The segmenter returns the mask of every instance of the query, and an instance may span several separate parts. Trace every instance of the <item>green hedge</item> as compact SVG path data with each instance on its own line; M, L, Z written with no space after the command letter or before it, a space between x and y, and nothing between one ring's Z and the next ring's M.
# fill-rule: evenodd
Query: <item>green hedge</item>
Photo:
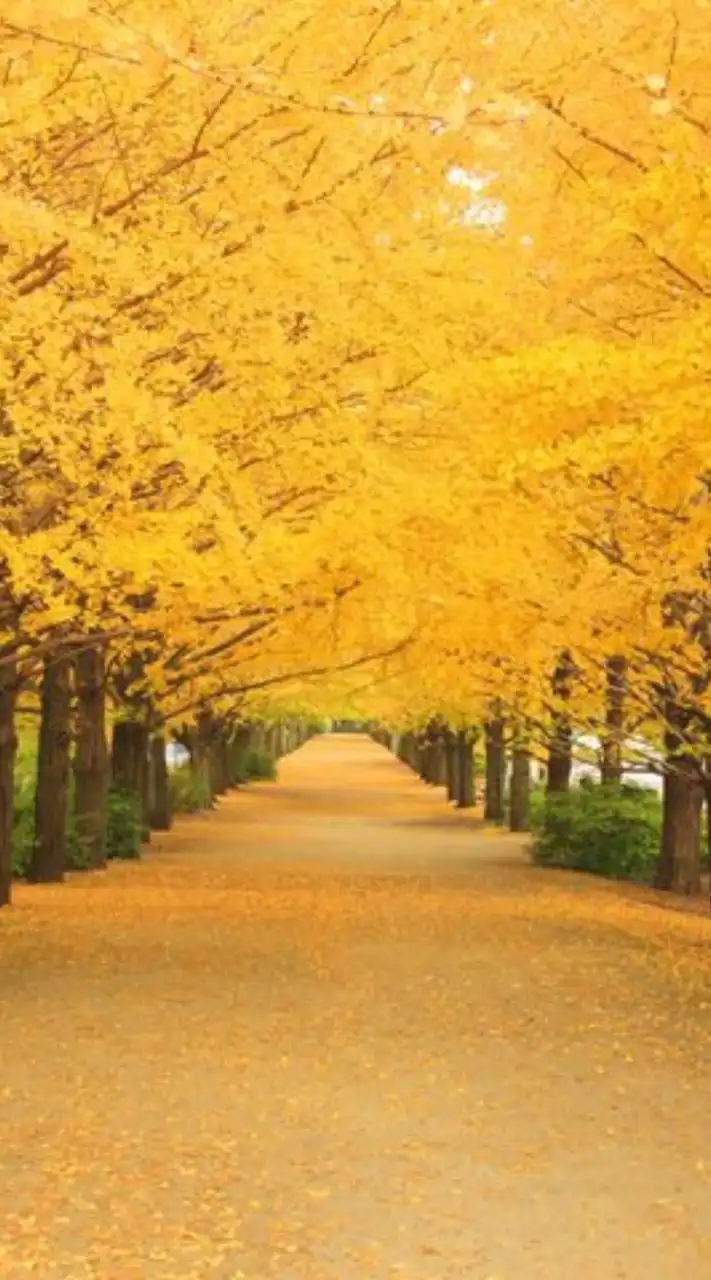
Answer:
M275 781L277 777L277 766L274 760L266 751L251 747L245 754L243 759L244 781L254 780Z
M250 781L275 781L277 777L277 764L269 754L262 749L248 746L235 747L232 762L236 785L246 784Z
M533 795L532 822L534 834L533 859L539 865L574 869L618 879L647 882L653 879L658 860L661 835L662 812L659 797L653 792L629 785L620 788L598 785L588 786L547 797L538 792Z
M141 856L141 826L136 801L130 796L110 789L107 802L107 822L106 853L107 859L135 859ZM35 781L20 771L15 782L14 821L12 843L13 874L17 877L25 877L32 854L35 822ZM67 870L87 870L90 865L83 842L77 830L73 814L73 789L70 785L67 827Z
M208 781L193 772L190 766L186 764L171 770L169 776L169 783L172 811L176 813L195 813L209 808L212 799Z
M107 799L106 859L134 860L141 857L141 841L143 833L139 802L134 795L111 787Z
M36 762L36 745L34 741L26 742L21 739L16 761L14 785L14 816L12 840L12 861L13 873L17 878L25 877L32 855L35 825ZM71 870L86 870L90 863L75 827L71 811L71 793L67 826L67 868Z
M36 743L21 741L16 763L12 849L13 874L20 878L25 876L31 858L34 838L36 776ZM142 828L137 803L132 795L110 788L107 801L106 859L138 859L141 855ZM186 764L170 771L171 798L174 812L196 812L209 806L211 798L207 781L197 778ZM265 751L248 747L240 756L238 781L274 780L277 775L275 762ZM67 870L86 870L90 864L73 819L73 779L70 773L67 833Z
M189 763L170 770L169 781L172 809L174 813L196 813L209 808L213 802L208 780L192 771ZM263 750L247 747L236 754L233 758L233 767L236 784L245 784L251 781L274 781L278 773L275 763L269 754Z

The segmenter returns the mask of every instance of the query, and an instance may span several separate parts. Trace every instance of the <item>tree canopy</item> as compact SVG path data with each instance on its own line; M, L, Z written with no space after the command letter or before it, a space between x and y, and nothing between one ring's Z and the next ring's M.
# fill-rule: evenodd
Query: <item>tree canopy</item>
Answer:
M694 705L694 750L704 751L709 694L709 505L708 420L711 306L711 29L703 0L528 3L361 4L292 0L273 11L230 0L207 6L191 0L6 0L2 10L0 324L2 519L0 523L2 660L31 690L43 660L93 643L109 656L114 706L143 706L177 729L200 712L240 719L344 710L406 728L440 716L453 726L479 722L495 700L535 724L555 714L561 691L552 677L564 652L576 672L564 691L565 710L587 725L603 724L609 659L624 654L635 721L658 739L669 726L668 705Z

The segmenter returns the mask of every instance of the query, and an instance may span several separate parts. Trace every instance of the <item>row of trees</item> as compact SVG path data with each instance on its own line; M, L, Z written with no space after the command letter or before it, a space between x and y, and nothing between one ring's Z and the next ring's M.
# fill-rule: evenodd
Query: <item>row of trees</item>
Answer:
M362 285L389 250L378 238L393 214L381 216L380 183L407 162L388 138L406 134L405 120L333 109L331 76L336 64L354 63L366 33L350 14L348 48L339 34L317 76L304 68L314 27L321 42L334 38L344 14L324 17L321 7L253 17L244 32L232 3L204 6L131 0L121 8L13 1L0 13L0 35L6 61L2 99L0 322L0 901L9 898L17 712L40 716L36 828L30 878L57 879L64 869L69 795L90 865L102 864L107 782L139 801L144 829L168 821L164 747L169 734L186 743L196 772L218 793L232 776L247 725L303 722L309 711L308 681L386 661L404 642L398 621L370 628L378 601L365 597L362 625L342 624L350 602L373 582L382 551L375 514L397 467L381 428L383 415L396 416L418 361L409 352L392 358L380 333L391 302ZM350 91L362 93L372 73L353 65ZM353 539L354 506L362 523Z
M566 685L561 696L561 667L554 673L553 687L559 696L558 710L551 713L547 725L535 725L516 715L500 700L489 707L490 715L481 728L452 728L442 719L432 718L422 729L399 732L376 730L374 736L431 785L446 787L448 800L460 808L472 808L476 802L476 770L477 750L483 774L484 818L494 822L508 822L511 832L529 831L531 824L531 798L536 764L544 784L545 796L555 798L570 792L576 755L597 769L600 784L612 795L622 787L627 772L634 784L635 770L662 774L661 835L655 884L658 888L690 895L700 892L703 866L711 856L711 776L708 753L709 723L691 706L663 705L668 719L664 724L665 755L654 752L651 743L629 737L627 665L620 657L610 662L607 674L607 701L597 749L578 746L569 709L570 688ZM707 850L702 847L704 805L706 809ZM575 675L573 664L566 655L566 681Z
M650 0L640 24L625 0L579 0L573 25L561 23L559 2L440 7L424 24L416 8L304 0L246 15L231 1L126 0L119 9L83 0L5 0L0 18L3 54L0 285L0 855L7 870L16 710L42 713L45 829L61 829L68 699L77 701L76 799L89 840L99 787L96 705L104 699L118 731L111 752L118 781L144 795L147 751L167 734L183 734L203 760L211 726L228 735L239 725L338 714L409 729L444 723L454 791L468 725L506 722L522 779L526 748L548 743L551 785L565 786L572 726L610 744L605 769L614 777L620 737L640 736L666 758L665 863L670 883L693 885L700 788L705 783L711 713L708 430L711 378L710 34L704 10L692 0Z
M39 692L36 779L33 846L26 873L31 883L61 882L68 865L68 833L71 826L78 849L80 866L87 870L105 867L109 796L119 797L139 831L142 842L149 842L151 831L169 830L173 820L167 754L169 736L164 724L153 714L107 713L107 682L104 657L99 649L89 647L47 663ZM194 722L177 728L171 738L185 748L200 805L206 807L247 778L250 756L256 751L275 763L304 742L313 730L306 721L277 721L270 724L247 723L202 712ZM6 821L0 853L0 906L9 903L11 894L14 809L12 798L12 774L7 772L3 808Z

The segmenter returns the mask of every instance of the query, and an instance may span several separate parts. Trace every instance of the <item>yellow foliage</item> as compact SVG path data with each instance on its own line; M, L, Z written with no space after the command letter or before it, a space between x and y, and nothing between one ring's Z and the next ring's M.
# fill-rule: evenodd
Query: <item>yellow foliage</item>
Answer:
M540 715L560 648L573 649L585 675L574 692L582 717L599 716L605 658L615 651L633 654L641 690L652 681L661 654L681 670L706 666L698 635L661 625L665 601L683 591L707 608L711 249L708 77L711 72L711 28L700 4L582 0L568 16L553 0L495 6L442 3L381 7L300 0L259 12L232 0L129 0L119 8L80 0L6 0L0 20L5 63L0 100L0 366L4 641L30 662L38 640L98 633L113 639L117 661L139 649L144 656L143 692L175 719L210 701L218 710L358 706L364 715L414 722L438 712L457 724L479 718L494 695Z

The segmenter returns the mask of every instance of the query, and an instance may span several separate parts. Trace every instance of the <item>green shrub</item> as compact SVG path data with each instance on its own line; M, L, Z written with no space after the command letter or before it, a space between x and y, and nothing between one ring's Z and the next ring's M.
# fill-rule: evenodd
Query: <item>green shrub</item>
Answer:
M271 756L263 749L241 744L233 749L234 753L232 760L233 776L237 785L245 784L251 781L275 781L277 777L277 765Z
M92 862L84 840L80 837L73 815L70 811L67 827L67 868L76 871L84 871L92 869Z
M13 874L17 877L25 877L32 855L35 826L35 803L36 783L34 773L30 774L21 770L15 776L14 819L12 841L12 854ZM67 832L67 858L66 865L68 870L88 870L91 864L85 847L77 831L73 814L73 786L71 780L68 801Z
M187 763L170 770L169 780L172 808L174 813L195 813L210 808L212 804L212 795L207 777L196 774ZM277 775L276 766L272 759L265 751L247 746L238 746L233 749L232 764L232 775L236 785L245 784L252 780L275 780Z
M537 792L532 799L532 823L534 832L533 859L539 865L575 869L618 879L648 882L653 878L659 855L662 816L660 800L654 792L633 786L614 787L594 785L549 796Z
M141 858L141 848L142 824L139 803L135 795L111 787L108 794L107 805L106 859L130 860Z
M245 774L244 781L254 780L275 781L277 777L277 766L274 760L266 751L256 748L250 748L245 752L243 764Z
M25 875L32 855L34 836L37 757L37 737L35 725L25 729L21 724L15 765L14 786L14 819L12 843L13 874L19 878ZM110 788L107 803L107 858L133 859L140 857L141 827L137 802L130 796ZM67 870L87 870L91 864L74 820L74 777L70 771L67 812Z
M32 854L34 835L34 792L29 795L22 792L15 797L13 830L12 837L12 860L13 874L18 877L22 877L26 875Z
M172 809L174 813L195 813L210 807L211 801L211 796L209 784L206 778L200 776L193 772L189 765L182 765L170 771L169 778L169 785Z
M250 752L250 748L242 743L234 743L231 749L231 759L230 764L232 777L235 785L240 785L245 783L249 780L248 769L248 763Z
M36 736L20 733L15 763L14 780L14 819L12 839L12 858L13 872L18 878L25 875L31 857L34 837L34 820L36 777Z

